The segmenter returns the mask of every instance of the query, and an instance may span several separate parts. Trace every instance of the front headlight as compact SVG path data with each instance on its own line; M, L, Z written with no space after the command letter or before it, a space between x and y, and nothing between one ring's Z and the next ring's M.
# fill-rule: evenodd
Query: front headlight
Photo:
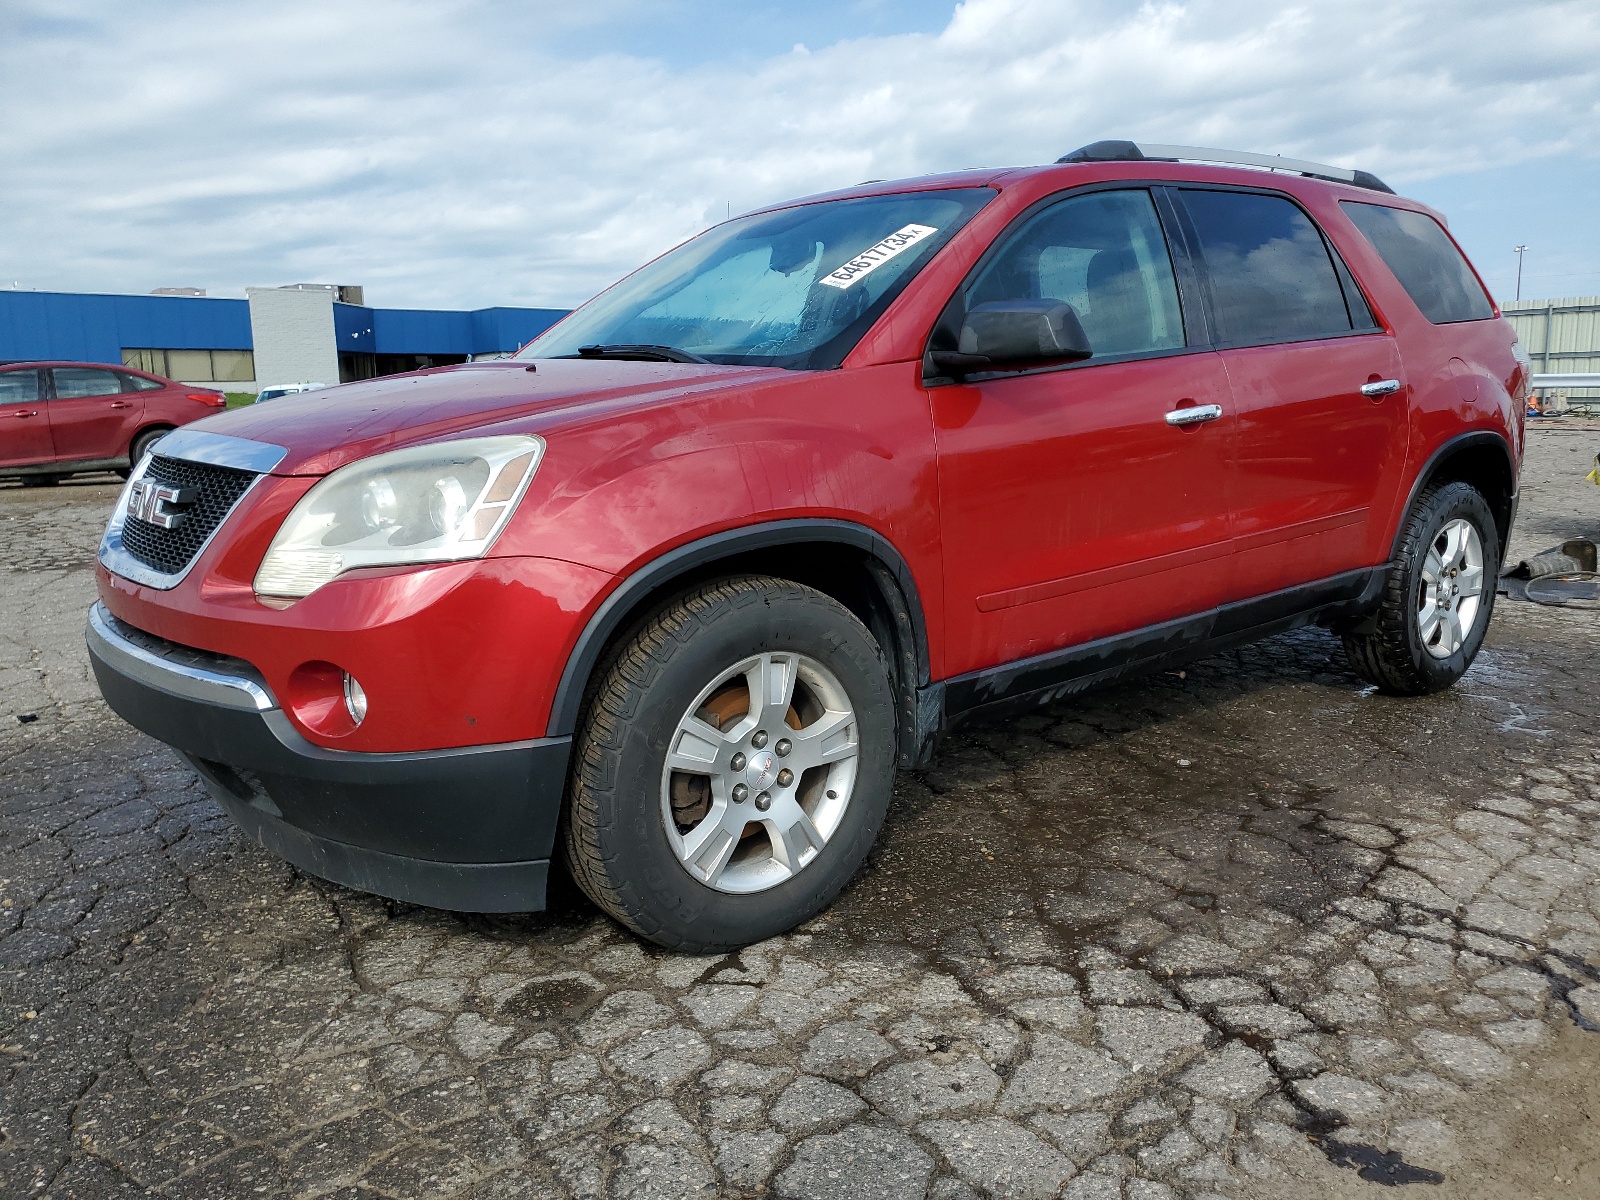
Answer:
M545 442L536 436L502 436L437 443L379 455L341 468L320 481L296 504L272 542L256 576L253 589L262 596L302 598L345 571L355 568L454 561L484 555L521 499L541 459Z

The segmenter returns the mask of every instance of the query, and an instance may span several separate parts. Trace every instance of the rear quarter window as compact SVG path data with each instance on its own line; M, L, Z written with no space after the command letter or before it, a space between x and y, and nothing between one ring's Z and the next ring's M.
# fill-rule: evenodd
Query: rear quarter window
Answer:
M1463 255L1436 221L1425 214L1381 205L1341 200L1343 209L1385 262L1422 313L1433 324L1443 324L1492 318L1493 307Z

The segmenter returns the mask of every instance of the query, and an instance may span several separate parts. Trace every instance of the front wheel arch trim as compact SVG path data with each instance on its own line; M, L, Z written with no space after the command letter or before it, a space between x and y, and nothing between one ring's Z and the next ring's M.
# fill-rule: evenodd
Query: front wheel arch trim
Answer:
M570 736L576 732L590 678L606 647L649 598L676 579L747 552L800 543L833 544L858 550L886 571L898 589L911 629L917 674L911 685L927 684L929 662L924 614L915 581L905 560L891 542L870 528L848 521L815 517L774 521L717 533L676 548L635 570L603 602L587 622L567 660L553 700L546 737ZM893 655L893 647L884 647L885 654Z

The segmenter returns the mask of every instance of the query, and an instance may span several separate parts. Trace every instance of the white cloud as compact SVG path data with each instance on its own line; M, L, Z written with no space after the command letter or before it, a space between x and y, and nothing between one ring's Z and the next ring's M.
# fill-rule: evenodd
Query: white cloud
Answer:
M600 45L609 18L637 12L626 0L598 0L581 11L467 0L358 5L296 0L225 6L191 0L139 6L15 1L1 18L0 277L43 288L126 291L189 282L233 292L247 284L315 280L362 283L380 304L572 303L725 212L860 181L969 166L1048 161L1079 144L1105 136L1232 146L1359 165L1399 183L1553 156L1600 154L1600 8L1587 2L1509 5L1472 0L1366 0L1285 7L1267 0L1129 5L1093 0L968 0L940 33L861 38L748 64L683 67L605 52L574 55L572 45Z

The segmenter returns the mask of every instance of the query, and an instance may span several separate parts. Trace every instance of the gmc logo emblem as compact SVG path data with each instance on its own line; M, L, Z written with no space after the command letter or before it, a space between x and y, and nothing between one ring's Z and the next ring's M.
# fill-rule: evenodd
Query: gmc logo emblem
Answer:
M152 480L138 480L131 486L126 508L128 516L165 529L172 529L178 526L187 515L186 511L176 510L192 504L195 498L194 489L162 484Z

